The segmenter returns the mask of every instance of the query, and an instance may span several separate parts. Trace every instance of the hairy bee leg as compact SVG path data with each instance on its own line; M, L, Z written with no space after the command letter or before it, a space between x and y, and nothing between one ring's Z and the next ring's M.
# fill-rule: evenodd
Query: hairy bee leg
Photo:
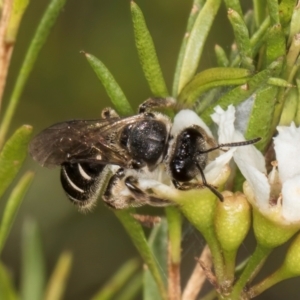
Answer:
M130 207L129 203L134 201L130 199L128 195L122 195L121 193L123 188L121 184L120 184L125 176L125 172L123 168L119 168L115 174L111 177L104 192L102 196L102 198L105 204L111 208L116 209L122 209Z
M135 177L131 176L128 176L125 180L125 184L126 186L132 194L137 200L137 202L141 204L141 205L148 204L152 206L162 207L167 206L172 204L173 203L167 200L148 195L148 194L139 188L137 187L138 181Z
M138 111L139 113L143 113L148 112L154 109L163 108L168 108L173 107L177 104L176 103L175 99L171 97L164 98L156 97L158 98L153 97L155 98L149 98L142 103L139 107Z
M134 176L130 176L126 177L126 173L123 168L119 168L115 174L111 177L104 193L102 196L104 202L110 207L114 209L122 209L127 208L132 206L134 207L141 206L147 204L154 206L165 206L173 204L166 200L160 199L149 195L138 187L138 180Z

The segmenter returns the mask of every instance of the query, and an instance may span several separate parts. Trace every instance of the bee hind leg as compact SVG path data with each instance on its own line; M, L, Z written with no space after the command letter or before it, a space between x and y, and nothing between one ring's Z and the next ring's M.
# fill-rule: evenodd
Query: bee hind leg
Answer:
M131 207L136 207L148 204L148 205L161 207L166 206L172 204L169 201L155 197L149 194L138 187L138 179L133 176L126 176L126 172L123 168L119 168L115 174L111 177L105 190L102 196L104 202L110 207L114 209L123 209Z
M125 180L125 185L135 198L137 203L140 203L140 205L148 204L149 205L158 207L162 207L167 206L172 204L170 201L149 195L149 194L138 187L138 179L132 176L128 176Z

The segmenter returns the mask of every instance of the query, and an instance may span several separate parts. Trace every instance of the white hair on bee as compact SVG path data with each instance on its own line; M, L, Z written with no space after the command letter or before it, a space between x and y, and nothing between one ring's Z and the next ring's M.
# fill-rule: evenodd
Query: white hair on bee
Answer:
M180 111L176 114L171 131L171 135L176 135L185 129L192 126L196 125L200 127L205 131L208 136L213 138L212 132L209 128L199 116L193 111L188 109L185 109Z

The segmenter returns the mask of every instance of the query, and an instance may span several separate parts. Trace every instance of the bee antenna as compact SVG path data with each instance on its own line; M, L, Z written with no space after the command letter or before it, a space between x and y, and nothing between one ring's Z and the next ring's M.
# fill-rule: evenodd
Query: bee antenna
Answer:
M259 136L258 138L250 139L252 140L238 142L228 143L220 144L214 147L204 150L199 151L198 154L200 155L206 153L211 152L215 150L220 149L224 147L235 147L244 146L256 143L262 139Z

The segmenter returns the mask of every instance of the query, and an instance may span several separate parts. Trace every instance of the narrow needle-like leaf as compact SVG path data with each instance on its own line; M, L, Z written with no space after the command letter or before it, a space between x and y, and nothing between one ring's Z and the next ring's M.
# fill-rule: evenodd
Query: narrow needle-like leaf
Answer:
M172 94L175 99L178 95L178 87L182 64L184 57L188 40L189 40L190 33L198 16L198 15L202 8L205 2L205 0L194 0L187 24L186 30L182 41L177 61L176 66L172 89Z
M52 299L58 300L63 299L63 296L66 288L67 280L69 276L71 270L72 260L72 254L69 252L63 252L60 256L58 261L47 285L45 295L43 299L46 300L54 300Z
M92 300L105 300L112 299L119 291L125 284L126 282L130 280L133 275L137 270L140 265L140 262L136 259L130 259L121 266L113 276L113 277L109 279L96 295L92 297Z
M39 300L43 299L45 278L45 268L43 255L40 234L36 223L31 220L27 220L23 226L22 247L22 263L21 286L21 294L22 300Z
M13 224L16 215L23 199L26 193L33 178L33 174L32 172L28 172L22 177L15 187L10 195L3 214L0 227L0 253L1 253L7 237Z
M152 38L148 29L143 15L140 9L137 4L132 1L131 4L131 9L134 31L135 36L135 40L140 62L145 76L147 80L152 93L155 96L165 97L169 95L158 60L154 44Z
M28 145L31 135L32 127L28 125L24 125L17 130L12 136L6 143L3 148L0 154L0 197L2 196L6 189L15 177L21 167L23 162L27 155L27 151Z
M157 262L149 246L147 241L143 230L141 226L131 215L129 210L115 210L114 212L123 225L125 229L131 238L135 246L139 252L145 263L149 269L157 285L162 299L165 300L167 299L167 294L165 285Z
M215 17L221 4L221 0L207 0L194 23L193 28L189 34L187 44L185 48L185 52L183 56L178 82L178 86L176 94L179 94L186 84L191 80L197 69L202 53L206 39L210 30Z
M13 285L11 277L6 267L0 261L0 299L11 300L18 300L19 298L15 289Z
M84 54L87 60L102 83L116 110L119 114L123 116L127 116L133 114L133 111L125 95L113 76L103 63L93 55L84 52Z

